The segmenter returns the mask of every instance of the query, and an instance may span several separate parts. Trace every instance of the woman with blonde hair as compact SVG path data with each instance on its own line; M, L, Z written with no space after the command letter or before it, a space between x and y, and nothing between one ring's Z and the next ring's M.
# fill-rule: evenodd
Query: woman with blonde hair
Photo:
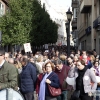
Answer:
M95 59L94 55L90 55L90 60L92 64L94 63Z
M43 55L39 55L37 59L36 60L36 65L38 65L42 70L42 66L44 62L43 61Z
M66 58L68 57L63 54L60 54L60 59L64 65L67 65L67 61Z
M15 67L18 69L18 73L20 74L22 70L22 65L19 61L15 59L14 62Z

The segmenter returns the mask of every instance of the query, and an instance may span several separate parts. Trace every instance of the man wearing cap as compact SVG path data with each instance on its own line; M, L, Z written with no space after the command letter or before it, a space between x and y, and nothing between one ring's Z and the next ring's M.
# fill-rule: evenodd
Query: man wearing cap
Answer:
M15 89L18 85L18 73L16 67L6 61L5 60L5 52L1 47L0 49L0 90L7 88L11 88Z

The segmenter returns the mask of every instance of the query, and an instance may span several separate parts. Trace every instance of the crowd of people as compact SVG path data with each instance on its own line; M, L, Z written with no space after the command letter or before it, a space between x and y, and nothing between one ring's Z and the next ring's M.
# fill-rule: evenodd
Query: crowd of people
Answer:
M50 52L50 50L46 50L43 52L38 51L34 54L31 53L25 54L24 55L20 52L14 53L16 54L11 54L7 52L5 52L1 47L0 49L0 89L1 91L6 88L12 88L17 91L20 91L23 96L25 100L72 100L79 100L77 99L84 100L93 100L94 98L94 92L95 94L96 90L100 90L100 59L99 55L97 55L96 51L87 52L78 50L77 52L72 51L69 57L65 51L61 52L62 51L52 49ZM50 91L48 85L49 85L55 88L60 88L61 90L61 94L56 96L52 96L50 93ZM74 85L70 84L66 81L67 79L68 78L74 78ZM99 96L96 96L95 100L99 100L100 99ZM36 96L34 99L34 91L36 91Z

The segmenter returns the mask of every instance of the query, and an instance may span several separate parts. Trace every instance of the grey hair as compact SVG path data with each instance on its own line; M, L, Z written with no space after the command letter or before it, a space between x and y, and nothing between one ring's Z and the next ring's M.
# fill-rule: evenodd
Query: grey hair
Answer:
M62 64L62 61L60 59L56 59L54 62L55 65L60 64Z

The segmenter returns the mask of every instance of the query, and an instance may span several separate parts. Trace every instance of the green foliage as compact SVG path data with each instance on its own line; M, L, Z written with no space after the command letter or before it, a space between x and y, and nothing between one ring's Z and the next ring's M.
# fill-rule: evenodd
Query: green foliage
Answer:
M38 0L34 0L33 5L33 12L34 10L33 17L32 21L33 23L31 36L34 36L30 38L34 38L32 42L34 45L41 45L49 43L55 43L57 40L57 30L58 28L56 24L51 20L49 14L45 11L45 7L44 5L42 9L41 6L37 1Z
M42 9L41 6L37 1L38 0L9 0L9 11L2 17L0 17L0 30L1 30L3 34L2 35L2 44L5 45L12 45L19 44L19 45L27 42L31 42L34 45L41 45L49 43L55 43L57 40L57 28L58 28L56 24L51 20L49 14L45 11L45 7L44 5Z
M18 44L22 44L26 42L30 41L29 34L32 28L31 26L32 22L31 20L32 18L33 12L32 14L32 9L33 5L32 4L32 0L29 3L28 0L9 0L9 12L5 13L7 14L5 15L4 16L0 18L0 29L1 29L3 34L2 35L2 44L5 45L11 44L12 45Z

